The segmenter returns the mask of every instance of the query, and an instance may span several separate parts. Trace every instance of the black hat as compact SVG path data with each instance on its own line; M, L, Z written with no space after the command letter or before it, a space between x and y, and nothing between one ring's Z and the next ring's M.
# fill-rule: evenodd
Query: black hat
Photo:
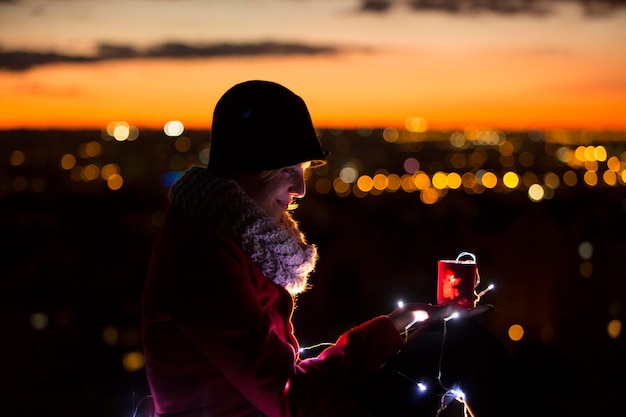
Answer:
M219 100L214 110L211 134L210 154L208 168L216 174L226 174L244 171L261 171L278 169L312 160L312 165L319 165L325 163L326 157L315 131L306 105L302 99L284 86L268 81L253 80L238 84L229 89Z

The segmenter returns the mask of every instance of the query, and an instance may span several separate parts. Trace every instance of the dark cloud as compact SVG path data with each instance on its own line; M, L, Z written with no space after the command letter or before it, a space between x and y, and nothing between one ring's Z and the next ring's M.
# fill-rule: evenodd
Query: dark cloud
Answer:
M410 9L416 11L439 11L447 13L473 13L486 11L501 14L524 14L543 15L551 12L551 6L558 1L567 1L579 4L584 12L588 15L606 15L610 14L620 7L626 7L626 0L360 0L359 11L383 13L389 11L394 5L406 5Z
M64 55L51 52L8 51L0 51L0 69L7 69L13 71L19 71L28 69L32 67L49 64L60 63L76 63L91 62L99 60L95 57L73 56Z
M390 0L362 0L359 8L363 11L380 12L385 12L391 8L394 3Z
M186 59L192 58L243 57L250 56L287 55L306 55L335 54L341 52L339 48L331 46L318 46L296 43L265 42L255 43L225 43L205 45L195 45L173 42L169 42L152 47L145 50L139 50L131 46L123 45L101 44L96 54L92 56L86 56L66 55L53 52L7 51L0 50L0 69L15 71L23 71L38 66L59 63L79 63L100 62L108 60L164 58Z

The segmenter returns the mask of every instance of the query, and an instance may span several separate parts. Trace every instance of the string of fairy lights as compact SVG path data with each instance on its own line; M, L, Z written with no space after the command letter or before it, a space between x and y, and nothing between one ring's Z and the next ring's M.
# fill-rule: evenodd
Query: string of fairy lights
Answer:
M433 394L440 396L440 405L435 416L438 417L454 401L459 402L462 406L462 415L465 417L475 417L464 392L456 386L450 387L446 386L443 382L443 353L448 331L447 325L448 321L458 318L461 316L457 310L443 319L443 326L441 346L438 362L437 380L441 388L446 391L442 394ZM136 404L133 412L132 417L154 417L154 410L151 404L152 395L149 394L140 399ZM415 330L418 324L423 323L429 319L429 314L424 310L417 310L413 312L413 320L404 328L404 335L406 339L413 330ZM417 381L406 375L398 370L394 370L393 372L415 385L417 393L426 393L430 391L428 387L423 381ZM321 342L312 345L300 347L299 351L301 355L306 351L335 345L330 342ZM490 285L480 293L481 295L493 289L493 285ZM404 302L398 301L398 307L403 308ZM141 412L145 407L145 412Z

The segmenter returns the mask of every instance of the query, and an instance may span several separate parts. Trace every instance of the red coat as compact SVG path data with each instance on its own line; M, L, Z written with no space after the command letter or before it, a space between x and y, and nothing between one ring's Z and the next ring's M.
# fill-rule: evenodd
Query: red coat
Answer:
M299 360L297 342L293 334L291 319L294 307L293 298L284 288L271 282L231 239L202 227L172 206L168 211L161 235L155 246L144 290L143 303L143 339L147 373L157 414L176 413L180 416L243 417L259 411L269 417L290 416L366 416L365 411L351 399L350 390L379 367L403 346L403 341L392 322L382 315L349 331L340 337L336 344L322 352L317 358Z

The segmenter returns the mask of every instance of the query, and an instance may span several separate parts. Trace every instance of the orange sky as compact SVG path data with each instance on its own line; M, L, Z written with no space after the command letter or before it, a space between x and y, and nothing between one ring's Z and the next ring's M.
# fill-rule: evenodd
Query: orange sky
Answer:
M626 40L626 12L618 12L611 16L596 18L585 17L570 7L548 17L526 16L505 18L491 14L472 18L441 14L407 13L393 10L384 15L353 15L329 14L337 25L336 32L313 33L309 29L298 35L295 25L288 29L300 43L352 46L334 54L241 57L121 59L86 63L69 63L38 65L22 70L0 70L0 128L102 128L112 121L124 121L139 127L161 127L167 120L180 120L189 128L209 128L212 109L219 96L233 84L248 79L268 79L282 83L304 98L318 127L402 127L408 117L424 117L432 129L462 128L468 126L508 129L553 128L626 129L626 50L617 39ZM74 43L59 28L48 49L43 46L44 35L34 30L29 42L23 45L7 43L9 29L0 29L3 50L55 50L70 55L89 54ZM156 43L159 39L156 31L153 39L127 39L126 44ZM263 39L261 31L248 34L245 43ZM202 37L215 42L221 31ZM101 41L107 38L104 33L90 35ZM7 22L6 14L1 14L0 27ZM319 5L309 13L323 13ZM267 7L276 2L265 0ZM186 34L181 27L179 38ZM304 19L299 13L293 19ZM278 31L271 39L279 39Z

